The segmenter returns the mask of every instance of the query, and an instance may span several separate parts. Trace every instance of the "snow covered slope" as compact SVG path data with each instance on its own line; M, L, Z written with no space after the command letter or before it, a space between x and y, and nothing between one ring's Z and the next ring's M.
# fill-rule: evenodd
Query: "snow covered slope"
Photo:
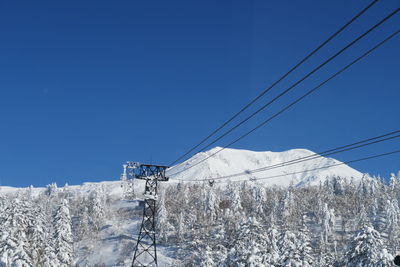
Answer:
M39 187L18 188L5 186L0 186L0 222L4 221L2 216L4 200L20 199L19 203L28 203L33 199L35 207L42 207L41 212L48 208L53 214L61 201L65 198L69 200L69 210L71 224L66 229L71 229L74 237L73 250L73 266L83 267L90 266L131 266L134 250L142 219L143 207L142 203L144 187L144 182L136 180L134 185L138 198L129 200L125 199L122 181L110 181L94 183L90 182L79 185L73 185L61 187L51 184L47 188ZM176 255L176 247L172 245L167 247L160 245L157 246L159 266L178 266L175 259L169 255ZM99 196L98 206L101 216L101 222L98 230L90 228L93 223L93 217L86 212L93 210L92 202L94 195ZM0 250L0 261L4 259L5 252ZM46 228L54 221L51 217L50 222L46 222ZM0 249L4 243L4 238L0 243ZM4 227L0 232L0 237L4 232ZM51 232L51 226L45 230ZM60 266L58 263L51 266Z
M217 154L183 172L176 175L172 175L181 171L191 166L208 157L221 149L220 147L216 147L206 152L198 153L188 160L176 166L167 173L171 176L171 180L198 180L224 176L256 169L306 157L316 153L305 149L294 149L282 152L258 152L246 150L232 149L228 148L223 150ZM317 185L328 177L335 176L340 176L344 178L358 180L362 178L362 173L344 164L343 165L315 170L315 169L329 166L341 163L341 162L332 158L319 157L314 159L305 161L287 166L250 174L229 178L231 180L249 180L253 178L261 178L259 181L268 185L276 185L285 186L292 185L296 186L313 185ZM271 176L285 175L290 174L290 175L271 178ZM311 170L307 172L302 172L306 170ZM291 173L300 172L296 174Z

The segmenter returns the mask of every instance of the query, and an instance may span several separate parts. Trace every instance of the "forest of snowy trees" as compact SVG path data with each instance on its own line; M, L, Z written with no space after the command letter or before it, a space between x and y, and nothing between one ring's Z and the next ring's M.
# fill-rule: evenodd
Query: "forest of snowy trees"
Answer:
M364 177L360 184L338 177L331 177L318 187L291 188L266 187L256 182L229 183L222 187L211 186L207 183L203 184L193 184L183 183L176 186L166 186L160 195L158 221L161 244L179 244L178 256L182 261L184 266L337 266L393 266L393 257L400 248L399 236L400 226L400 211L398 202L400 198L400 175L392 175L388 184L377 178Z
M75 262L74 247L85 238L94 238L106 216L104 212L105 204L104 196L101 191L93 193L86 197L69 192L68 185L59 190L55 184L51 184L39 196L34 196L32 188L19 191L15 194L0 195L0 266L6 267L11 266L15 267L36 266L50 267L59 266L74 266Z
M400 250L399 234L400 230L400 175L393 175L388 183L376 178L364 177L359 184L339 177L331 177L318 186L298 188L292 187L267 187L255 181L223 183L219 186L206 183L164 183L160 185L157 216L158 241L161 247L171 248L172 257L178 260L176 266L227 266L392 266L393 258ZM29 188L10 194L0 194L0 266L94 266L89 260L89 255L98 249L95 244L105 239L101 234L104 229L124 220L141 222L141 208L120 210L115 203L126 197L126 207L140 202L135 197L140 198L140 185L132 192L135 187L130 184L125 185L125 193L113 198L105 186L99 186L91 192L72 190L67 186L60 188L53 184L38 193ZM112 266L128 266L137 240L128 238L134 232L125 232L124 259L115 262Z

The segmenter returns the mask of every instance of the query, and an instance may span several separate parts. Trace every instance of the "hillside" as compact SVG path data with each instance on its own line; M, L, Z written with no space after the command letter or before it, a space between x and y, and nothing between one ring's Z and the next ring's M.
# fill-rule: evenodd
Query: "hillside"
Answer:
M199 180L230 175L269 166L282 164L282 163L316 155L314 152L304 149L294 149L282 152L259 152L244 150L227 148L215 155L202 162L200 162L222 148L216 147L208 151L199 153L182 163L172 168L167 174L180 173L170 178L177 180ZM314 185L318 185L329 177L338 176L358 181L362 178L362 173L346 165L330 167L328 166L339 164L341 162L332 158L318 157L313 159L294 164L265 171L253 173L231 178L228 180L243 180L258 179L265 185L274 185L285 186L292 185L297 186ZM292 175L282 176L290 173L297 173ZM271 176L281 176L274 178L268 178ZM307 172L302 172L306 170L311 170ZM181 173L178 172L188 169Z

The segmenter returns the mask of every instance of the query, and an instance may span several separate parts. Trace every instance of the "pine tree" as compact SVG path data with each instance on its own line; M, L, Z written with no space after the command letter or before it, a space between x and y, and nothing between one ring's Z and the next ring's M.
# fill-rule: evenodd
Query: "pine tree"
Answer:
M236 215L241 212L243 208L241 203L241 199L239 189L239 187L234 184L231 184L229 190L228 195L230 203L230 210L233 215Z
M2 218L4 209L6 208L6 199L2 196L0 194L0 219Z
M274 225L271 225L267 233L268 241L267 248L267 252L264 256L264 262L272 266L277 266L279 263L280 257L280 253L279 249L278 244L279 237L280 235L278 231L275 227Z
M61 266L71 266L73 261L73 240L71 226L71 219L69 210L69 206L67 200L63 200L56 212L54 219L54 226L55 230L53 239L54 241L55 254L56 254Z
M324 203L322 211L321 222L321 235L322 243L326 245L327 244L332 233L332 230L334 222L334 214L333 209L329 209L327 204L325 203Z
M293 267L300 267L302 262L300 252L297 245L296 238L295 234L288 230L284 232L284 233L278 242L278 244L280 252L280 265L278 266Z
M307 221L308 217L304 216L302 222L302 226L297 235L296 245L297 245L299 252L300 256L301 266L307 267L308 266L312 266L314 261L313 259L312 252L310 233L307 226Z
M265 196L266 196L265 188L261 185L258 185L254 187L253 191L254 207L255 215L257 215L263 217L265 213L265 204L266 200Z
M267 252L268 237L265 232L255 218L250 218L247 220L243 219L232 249L230 250L227 261L227 266L249 266L253 267L257 266L261 266L264 260L264 257Z
M9 203L4 211L4 216L2 224L0 226L0 266L19 266L23 267L32 266L33 262L29 252L29 243L26 232L27 232L29 222L27 216L28 210L25 203L18 199L15 199Z
M57 192L58 192L58 188L56 183L52 183L52 184L47 185L45 193L47 196L52 197L56 196Z
M398 179L394 173L391 173L389 181L389 186L392 191L394 191L399 182Z
M59 260L56 254L56 252L54 248L54 244L52 236L52 231L48 234L47 234L44 240L43 249L43 255L39 258L39 262L37 266L48 267L59 266L61 265Z
M165 192L161 191L159 195L158 209L157 212L156 228L162 242L166 243L173 230L173 226L170 223L168 217L168 212L165 205Z
M280 217L280 224L284 227L282 228L289 229L291 224L292 226L295 222L296 207L294 199L294 189L291 187L289 187L284 196L282 202L280 209L281 213L279 219Z
M359 213L358 211L359 215L356 219L357 221L357 228L360 229L365 225L369 225L371 222L369 217L367 213L363 204L361 204L361 207Z
M211 252L209 247L207 245L203 250L201 254L201 261L200 266L205 267L211 267L215 266L215 264L212 256L212 252Z
M38 267L40 260L43 256L45 252L44 249L45 238L46 232L50 230L46 228L46 219L44 211L40 205L28 205L29 210L28 217L28 235L29 245L30 249L29 249L33 264Z
M393 198L391 201L387 200L386 211L385 213L387 217L387 223L385 231L387 233L388 239L388 244L390 247L392 252L396 253L398 250L400 246L399 235L400 237L400 225L399 221L400 211L397 199Z
M178 241L181 242L184 240L184 237L186 233L186 228L185 221L184 217L183 212L180 212L178 219L177 232Z
M347 253L346 258L346 266L351 267L362 267L391 266L392 264L393 256L387 252L382 241L379 233L370 226L366 226L360 231L355 235L351 241L350 247Z
M89 215L90 223L94 231L97 232L99 231L104 222L105 215L104 206L104 201L102 197L101 196L102 192L98 192L97 190L92 192L89 198L89 202L88 211Z
M333 188L333 193L336 195L343 195L344 191L344 185L345 181L342 177L338 176L332 178Z
M217 197L213 188L212 186L208 191L206 201L206 212L208 216L209 221L213 222L217 217L217 208L218 204L217 201Z

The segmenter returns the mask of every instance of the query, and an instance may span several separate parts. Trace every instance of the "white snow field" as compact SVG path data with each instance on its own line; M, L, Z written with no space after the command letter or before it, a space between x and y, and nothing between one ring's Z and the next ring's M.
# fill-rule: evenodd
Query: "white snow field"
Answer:
M177 173L179 174L171 176L171 180L199 180L224 176L256 169L268 166L275 165L294 160L315 155L312 151L304 149L294 149L282 152L259 152L244 150L227 148L204 161L198 164L197 163L208 157L221 149L221 147L216 147L208 151L199 153L168 171L166 175ZM361 179L363 174L345 164L327 168L323 168L333 165L340 164L341 162L332 158L320 157L283 167L273 169L230 178L227 180L249 180L255 178L266 185L292 186L317 185L328 177L337 176L345 177L357 181ZM281 176L289 173L303 172L285 176ZM272 176L279 176L281 177L268 178ZM179 173L186 168L188 170ZM311 170L307 172L302 171Z

